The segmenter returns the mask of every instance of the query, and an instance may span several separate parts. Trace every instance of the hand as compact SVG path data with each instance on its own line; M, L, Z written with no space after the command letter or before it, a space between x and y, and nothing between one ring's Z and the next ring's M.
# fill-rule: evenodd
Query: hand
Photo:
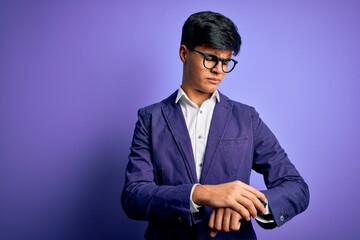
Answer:
M250 220L251 215L254 219L257 215L257 209L261 212L266 213L265 208L261 202L267 202L267 199L263 193L247 184L240 181L236 181L227 183L215 185L197 185L194 189L192 197L194 203L201 205L205 205L209 206L213 208L230 208L234 210L239 213L242 217L248 220Z
M229 208L220 208L216 209L213 209L211 213L208 225L211 230L210 234L211 238L216 236L217 232L222 231L228 232L231 231L237 231L240 229L241 223L240 224L241 215L237 212Z

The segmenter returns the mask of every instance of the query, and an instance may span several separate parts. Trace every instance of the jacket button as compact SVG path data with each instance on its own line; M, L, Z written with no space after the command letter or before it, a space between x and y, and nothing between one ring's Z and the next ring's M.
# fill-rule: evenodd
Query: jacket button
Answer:
M280 220L282 223L285 219L285 218L282 214L282 216L280 216Z

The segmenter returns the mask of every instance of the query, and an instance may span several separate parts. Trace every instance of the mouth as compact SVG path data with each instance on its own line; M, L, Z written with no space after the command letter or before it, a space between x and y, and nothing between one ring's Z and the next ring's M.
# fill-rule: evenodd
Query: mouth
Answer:
M222 81L221 80L217 78L210 77L206 79L208 80L208 81L213 84L218 84Z

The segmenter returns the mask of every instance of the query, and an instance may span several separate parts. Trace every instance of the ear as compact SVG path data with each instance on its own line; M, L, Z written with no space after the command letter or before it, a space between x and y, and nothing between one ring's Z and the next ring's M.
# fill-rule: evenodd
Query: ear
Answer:
M179 55L182 62L185 63L188 56L188 52L189 52L186 46L185 45L181 45L179 49Z

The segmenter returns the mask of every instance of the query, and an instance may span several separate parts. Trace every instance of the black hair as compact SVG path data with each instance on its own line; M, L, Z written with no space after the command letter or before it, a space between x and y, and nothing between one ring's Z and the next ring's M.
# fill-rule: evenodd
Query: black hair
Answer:
M183 26L182 31L181 44L189 48L195 48L196 46L205 45L216 49L225 50L233 50L233 55L237 55L240 49L241 43L241 38L238 32L237 27L230 19L219 13L208 11L204 11L202 12L194 13L187 19Z

